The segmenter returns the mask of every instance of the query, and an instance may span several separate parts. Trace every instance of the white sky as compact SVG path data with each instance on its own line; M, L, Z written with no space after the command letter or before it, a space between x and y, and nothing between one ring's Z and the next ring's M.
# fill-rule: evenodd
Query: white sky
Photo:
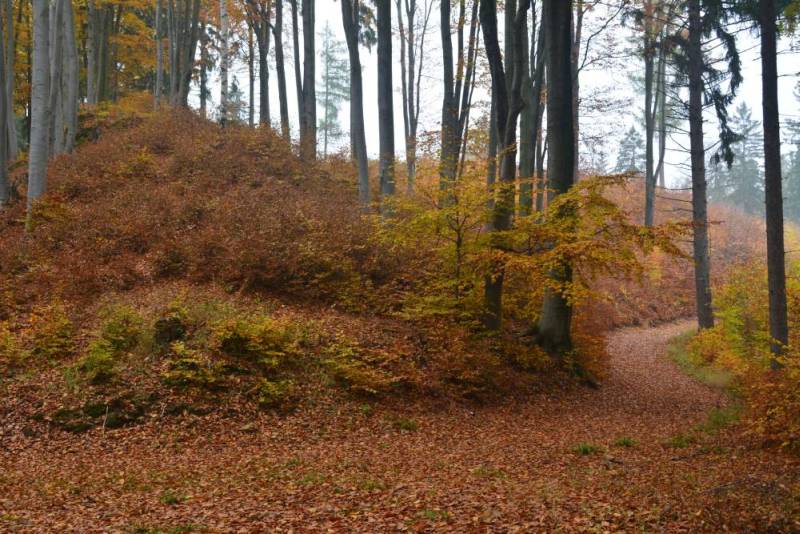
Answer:
M604 138L609 166L616 162L617 146L621 135L634 123L642 130L642 97L637 96L630 75L643 72L642 61L636 57L624 58L615 66L584 70L581 75L581 97L588 99L593 92L603 90L613 97L630 100L624 109L597 114L584 113L581 122L581 130ZM420 132L439 129L441 108L441 53L439 29L439 6L437 0L427 0L434 3L426 40L425 67L423 71ZM752 109L754 119L761 120L761 101L760 60L757 36L742 31L738 35L744 80L738 98L731 108L731 114L740 101L745 101ZM377 56L375 47L370 51L362 47L361 56L363 70L365 123L368 151L371 156L376 156L378 148L377 69ZM793 90L797 81L797 52L792 51L791 43L787 38L779 45L780 101L782 120L800 119L800 106L794 97ZM681 149L689 144L684 135L675 133L668 145L667 174L669 185L677 184L683 179L688 155ZM294 84L291 39L291 18L287 7L287 12L284 18L284 45L287 62L287 88L293 133L297 133L297 106ZM316 34L320 34L327 23L340 40L344 41L340 4L332 0L317 0ZM398 155L403 156L404 140L400 85L399 42L396 36L393 41L394 67L393 76L395 113L396 147ZM277 78L270 61L270 104L273 122L278 122ZM246 96L248 89L247 65L241 61L236 61L232 70ZM608 32L620 37L624 48L632 31L612 22ZM343 130L348 130L349 110L345 102L339 117ZM488 101L488 94L476 90L472 108ZM715 141L716 125L712 122L706 125L709 146ZM219 102L219 91L216 82L212 88L212 101ZM605 44L598 39L594 44L599 52ZM397 28L395 8L393 4L394 26ZM317 39L318 58L322 41ZM348 145L347 139L342 139L340 146ZM256 83L256 102L258 102L258 84ZM318 62L318 77L321 70ZM480 111L473 113L473 119ZM584 155L588 150L583 146Z

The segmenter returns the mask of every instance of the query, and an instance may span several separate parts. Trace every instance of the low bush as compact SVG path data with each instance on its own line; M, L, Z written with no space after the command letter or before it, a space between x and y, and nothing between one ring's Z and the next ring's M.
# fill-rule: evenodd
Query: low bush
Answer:
M29 331L31 350L31 356L41 360L58 360L67 358L76 352L75 327L67 315L65 307L59 302L47 305L35 308L30 316Z

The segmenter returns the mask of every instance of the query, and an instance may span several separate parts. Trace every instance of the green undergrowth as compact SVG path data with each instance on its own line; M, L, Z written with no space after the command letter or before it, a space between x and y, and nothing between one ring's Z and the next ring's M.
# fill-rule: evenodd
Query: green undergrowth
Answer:
M690 343L695 336L694 332L687 332L676 337L669 342L668 353L671 359L689 376L708 386L722 390L729 394L735 394L735 374L729 370L704 361L700 356L691 350Z
M5 323L0 324L0 361L6 369L22 369L20 380L51 367L59 371L61 382L42 386L60 392L64 400L57 411L36 415L66 430L81 431L96 427L107 429L142 422L157 412L159 416L216 411L232 398L255 409L282 414L293 412L329 393L349 397L362 404L433 389L471 400L494 394L507 372L534 379L533 371L520 369L511 356L501 354L481 337L472 342L468 334L460 339L460 350L455 354L428 341L416 350L403 345L406 334L390 331L388 339L383 329L373 336L326 326L317 318L280 308L275 303L240 299L211 291L161 288L134 298L108 298L83 315L58 303L35 310L27 327L15 329ZM400 431L413 432L418 428L414 420L399 420L391 422ZM386 342L400 339L395 349Z

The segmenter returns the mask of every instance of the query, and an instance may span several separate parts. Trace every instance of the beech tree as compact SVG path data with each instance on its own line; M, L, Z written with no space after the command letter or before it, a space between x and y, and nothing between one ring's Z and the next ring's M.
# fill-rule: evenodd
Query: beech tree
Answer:
M201 0L167 0L168 37L169 57L169 75L170 101L173 106L188 107L188 100L194 64L194 59L199 38L199 19Z
M230 36L230 25L227 7L227 0L219 0L220 36L220 102L219 106L220 122L224 128L229 119L229 107L228 94L229 86L228 74L231 59L229 46Z
M447 2L440 2L440 30L442 41L443 87L440 163L440 179L442 189L447 190L457 178L459 163L465 151L465 141L474 86L479 34L479 0L472 0L467 20L467 0L459 0L458 5L459 9L455 32L457 46L455 57L453 50L453 30L451 26L451 4ZM469 19L469 33L465 44L465 30L467 25Z
M398 17L400 48L401 74L401 84L406 152L407 182L407 188L409 192L413 190L416 173L417 133L419 123L421 83L422 75L425 64L424 58L427 29L433 5L432 0L424 0L420 6L416 0L395 0ZM422 21L418 21L417 15L422 16Z
M377 12L378 97L379 147L379 180L381 197L384 198L395 194L395 150L392 72L392 40L391 17L391 0L376 0Z
M546 44L547 94L547 127L548 147L547 164L549 195L554 196L567 192L574 184L576 152L575 148L574 95L572 50L574 45L572 34L572 0L544 0L542 21ZM561 354L571 349L572 345L571 335L572 307L566 296L552 289L546 289L537 331L538 341L548 351ZM571 266L563 265L551 274L559 283L568 283L572 277Z
M531 0L521 0L517 8L515 0L506 0L506 20L511 23L505 25L506 45L505 62L500 50L497 27L497 9L496 0L480 0L480 22L483 29L484 42L492 80L492 93L495 103L495 120L500 151L499 180L495 188L491 222L491 227L494 233L493 247L502 249L506 246L498 235L510 229L515 200L517 120L524 106L522 98L523 58L521 52L526 18ZM502 321L502 296L504 277L502 266L496 265L486 277L484 298L486 311L485 324L489 329L498 329Z
M341 0L343 26L348 50L349 65L350 107L350 133L351 155L357 165L359 198L363 206L370 202L370 193L363 104L363 90L362 69L359 46L363 43L370 45L374 39L370 31L364 31L362 23L365 13L371 14L369 7L364 5L360 0Z
M290 138L290 130L287 93L284 56L283 41L283 4L282 0L275 0L275 22L272 29L275 43L275 66L278 85L280 121L281 129L281 135L288 141Z
M49 20L50 12L48 0L32 0L33 34L33 53L31 97L31 125L28 174L28 189L27 196L29 220L30 224L30 213L33 203L43 195L47 186L46 173L48 154L50 114L49 110L50 96L50 63L49 48L50 24Z

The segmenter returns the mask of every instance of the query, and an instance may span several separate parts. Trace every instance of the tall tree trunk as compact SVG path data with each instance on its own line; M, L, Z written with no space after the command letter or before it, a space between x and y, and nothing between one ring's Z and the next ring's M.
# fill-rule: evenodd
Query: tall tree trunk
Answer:
M556 196L568 192L575 180L575 116L574 109L576 102L573 93L574 60L571 56L574 46L572 35L572 0L544 0L542 22L545 33L547 62L547 141L548 145L547 164L550 196ZM571 349L571 331L572 309L565 296L558 292L548 289L545 293L538 329L539 343L548 351L561 354ZM560 283L569 283L572 277L571 266L564 265L550 273Z
M50 114L49 129L49 155L59 155L62 151L61 143L63 128L62 98L63 48L63 11L64 1L58 0L50 4L50 26L49 43L50 77L49 87L50 91L48 109Z
M356 163L358 174L358 182L359 198L363 206L370 202L368 164L365 134L363 104L363 85L359 46L359 25L358 0L341 0L343 25L348 49L350 72L350 125L351 147L352 156Z
M688 0L689 26L689 41L687 53L688 61L689 93L689 111L693 223L693 251L695 266L696 302L698 324L701 329L714 327L710 281L710 263L708 247L708 230L705 164L705 153L703 127L703 76L702 25L700 0Z
M666 188L665 177L665 166L667 131L667 82L666 67L667 61L665 40L662 35L662 42L659 53L657 105L658 111L659 158L655 173L659 187Z
M221 42L220 49L220 103L219 107L220 113L220 122L223 127L227 125L229 118L230 107L229 102L228 76L229 72L230 60L229 43L230 37L229 20L227 8L227 0L219 0L220 32L220 38Z
M0 210L2 210L8 202L10 194L10 186L8 176L8 143L0 143ZM0 87L4 87L4 92L3 97L0 101L0 125L7 125L6 116L8 112L8 104L7 93L5 93L7 72L5 54L0 54ZM4 43L3 27L0 23L0 43ZM6 16L11 18L13 13L7 4Z
M776 4L775 0L761 0L760 5L762 82L766 212L768 284L769 290L769 317L771 344L771 351L774 356L779 356L788 343L788 330L785 261L783 207L781 166L779 106L778 94ZM780 367L778 362L774 357L771 363L773 368Z
M209 93L208 84L208 37L206 31L208 30L203 22L200 29L200 40L199 38L200 51L200 113L203 118L207 118L208 97Z
M305 115L303 112L303 89L302 68L299 37L298 1L303 0L291 0L292 22L293 20L292 30L295 80L297 101L298 105L298 115L299 127L302 138L302 133L305 129Z
M275 0L275 23L273 27L273 31L275 43L275 62L278 85L281 131L282 137L288 141L290 138L290 132L287 91L284 56L283 41L283 5L282 0Z
M652 35L652 0L645 3L644 38L645 93L645 142L646 146L645 153L645 212L644 225L652 228L654 221L655 197L654 152L654 137L655 131L653 109L654 88L654 49L655 45Z
M573 131L574 143L573 174L575 180L580 178L579 168L580 128L580 54L581 50L583 26L585 13L585 0L576 0L576 15L572 24L573 30L573 40L571 48L572 80L572 95Z
M259 33L261 36L258 40L259 62L259 83L260 91L259 122L264 125L271 125L271 117L269 95L269 68L268 64L270 29L269 28L269 19L262 21Z
M155 15L155 33L156 55L156 71L154 93L154 108L158 109L160 105L162 95L164 63L163 58L162 26L162 0L157 0Z
M492 93L494 98L500 154L500 165L499 182L495 189L495 200L492 212L493 248L503 250L506 244L496 236L510 228L514 208L516 171L516 134L518 117L524 106L522 98L523 56L520 52L522 47L522 36L530 0L521 0L518 8L511 2L506 2L506 10L512 12L506 18L506 64L504 68L499 44L497 26L496 0L480 0L480 20L484 35L484 41L492 82ZM502 295L504 279L504 272L501 265L495 265L485 279L484 301L486 310L485 324L488 329L499 329L502 322Z
M315 42L316 38L315 29L315 0L303 0L302 16L303 20L303 44L304 55L303 62L303 103L302 110L304 127L301 131L301 137L300 141L301 153L308 162L316 159L317 141L316 96L315 89L316 84L315 65L316 61Z
M31 210L33 203L43 195L47 187L46 174L48 155L49 128L50 74L49 41L49 13L48 0L32 0L33 22L33 53L31 97L31 131L29 153L28 189L27 195L28 209L28 228L31 229Z
M15 35L13 4L13 0L6 0L6 31L5 86L6 112L5 121L7 125L7 147L6 160L11 161L15 160L18 154L18 139L16 126L15 105L14 97L15 87L16 40Z
M382 199L395 194L395 168L394 115L392 73L392 40L391 17L391 0L376 0L377 8L377 27L378 85L379 139L379 167L380 189Z
M478 1L473 2L470 23L470 30L465 54L464 31L466 20L466 0L459 0L459 14L456 32L457 52L454 59L450 22L450 5L446 2L440 3L440 29L442 40L443 74L443 89L440 161L440 182L442 191L449 189L458 176L459 153L462 149L465 136L474 81L478 39Z
M522 215L530 214L534 207L533 194L534 177L537 166L538 145L541 139L542 111L542 97L544 73L544 32L540 29L537 36L536 19L534 11L529 55L526 59L526 77L523 81L524 95L526 106L523 112L520 134L520 211Z
M64 153L70 153L74 150L78 127L79 85L79 73L80 69L76 37L74 14L71 0L62 0L64 5L63 10L64 29L62 34L64 54L64 75L63 114L64 120L63 149Z
M98 60L98 49L97 51L99 29L98 26L98 12L94 0L87 0L87 30L86 39L87 67L86 72L87 102L90 106L98 103L97 86L97 79L96 79Z
M248 47L248 80L249 84L248 105L248 123L250 127L253 127L255 123L255 86L254 57L255 53L253 29L252 24L248 28L248 39L247 43ZM262 76L261 69L259 71L259 76ZM259 56L261 55L259 49Z

